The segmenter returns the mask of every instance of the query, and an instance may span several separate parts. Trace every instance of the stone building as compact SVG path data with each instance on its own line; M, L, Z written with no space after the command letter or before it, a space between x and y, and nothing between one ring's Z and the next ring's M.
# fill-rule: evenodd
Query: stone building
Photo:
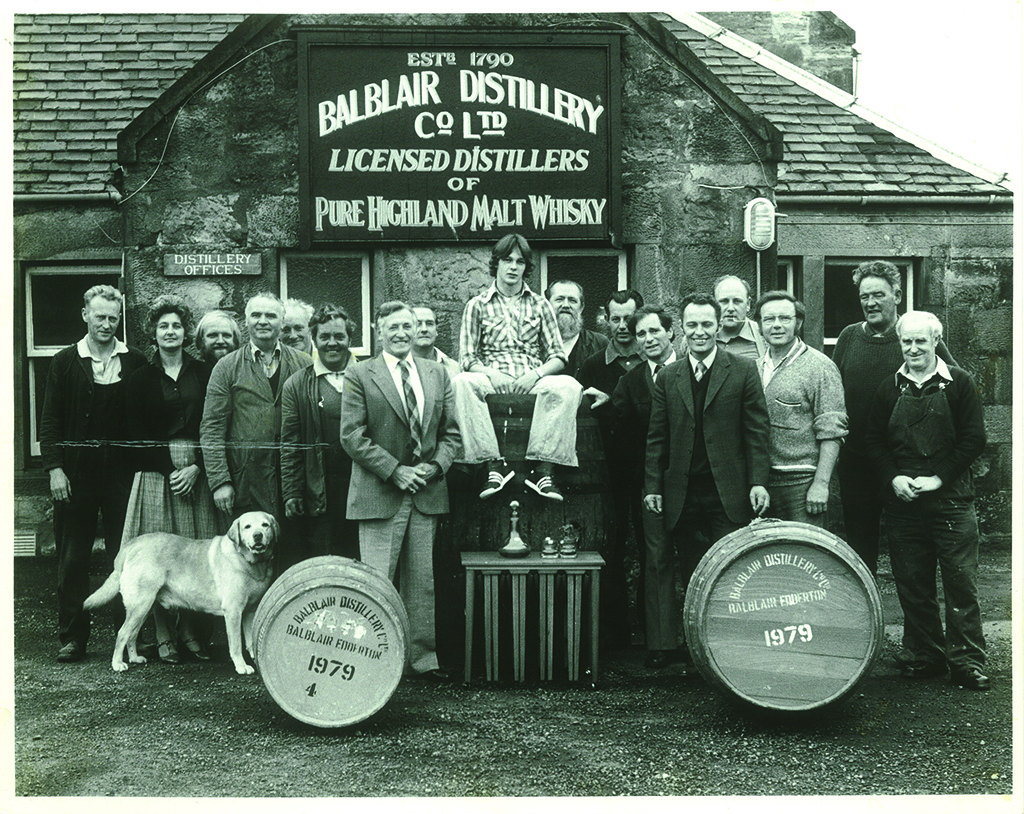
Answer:
M182 294L199 313L219 306L240 313L248 296L260 290L346 305L359 322L358 351L371 352L369 325L374 304L396 298L435 304L442 348L454 348L464 302L488 284L488 248L506 231L524 232L541 256L534 289L559 276L581 281L590 307L626 284L669 306L728 271L760 288L787 287L807 302L807 341L826 350L844 324L859 318L848 274L860 258L889 257L903 267L914 306L932 308L947 322L951 349L983 386L991 439L979 478L990 538L1009 536L1012 196L1005 184L847 103L838 89L776 55L798 58L796 49L761 49L704 17L655 14L505 15L22 15L15 19L14 285L15 298L15 526L28 539L49 534L47 481L39 466L36 429L48 359L81 335L80 293L95 281L120 282L126 294L126 339L141 346L145 304L168 290ZM833 18L817 24L830 34L798 43L801 63L845 84L847 72L835 50L852 49L853 32ZM781 213L776 244L758 254L743 242L744 206L757 196L775 200ZM472 157L491 146L489 166Z

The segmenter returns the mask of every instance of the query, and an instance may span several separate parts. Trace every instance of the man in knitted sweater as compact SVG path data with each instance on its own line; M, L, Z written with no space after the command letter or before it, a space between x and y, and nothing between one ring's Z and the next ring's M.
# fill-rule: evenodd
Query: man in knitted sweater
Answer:
M847 419L840 375L833 362L817 350L808 347L798 335L803 323L805 309L786 291L770 291L761 296L755 307L755 315L768 348L759 365L771 425L769 453L771 468L769 486L770 514L781 519L803 522L827 528L829 484L842 442L847 433Z
M898 267L887 261L869 261L858 265L853 274L853 282L858 290L865 321L848 326L840 333L832 358L841 374L849 423L849 433L841 450L838 465L838 475L847 541L875 575L877 568L883 486L866 451L864 438L871 398L882 381L895 373L903 361L896 330L897 307L903 297ZM936 347L937 355L948 364L956 364L941 338Z
M885 519L894 579L904 616L902 677L915 679L941 676L952 670L952 683L974 690L989 690L990 681L984 674L985 651L978 592L979 533L970 465L984 450L986 438L982 403L971 375L936 358L936 348L943 329L938 319L930 313L910 311L896 325L905 362L895 374L886 377L874 394L864 442L886 485ZM941 573L945 605L945 633L942 626L936 587L936 567Z

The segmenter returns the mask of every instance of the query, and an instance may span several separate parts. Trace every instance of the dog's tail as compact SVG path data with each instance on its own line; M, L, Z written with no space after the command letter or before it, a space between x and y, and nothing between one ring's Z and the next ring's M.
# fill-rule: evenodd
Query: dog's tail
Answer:
M86 598L83 604L84 609L91 610L107 604L117 596L120 590L120 580L123 564L123 557L120 551L115 560L115 566L113 570L99 589Z

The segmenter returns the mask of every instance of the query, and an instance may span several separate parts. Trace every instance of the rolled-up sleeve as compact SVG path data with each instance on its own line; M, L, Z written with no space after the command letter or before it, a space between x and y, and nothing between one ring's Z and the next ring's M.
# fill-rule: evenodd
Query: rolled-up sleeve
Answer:
M841 377L835 365L830 362L822 366L817 389L812 426L815 438L819 442L826 440L843 440L848 434L848 418L845 405L845 398Z

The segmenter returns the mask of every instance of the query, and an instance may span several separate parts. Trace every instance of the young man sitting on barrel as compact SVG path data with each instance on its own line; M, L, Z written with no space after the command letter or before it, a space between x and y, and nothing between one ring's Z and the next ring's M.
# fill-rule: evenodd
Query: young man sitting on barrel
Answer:
M562 374L566 360L554 312L546 299L530 290L525 281L533 269L532 250L524 237L512 233L499 240L492 251L489 270L495 281L485 292L469 300L463 316L460 338L460 364L463 372L453 378L457 415L463 441L463 461L488 464L488 476L480 497L485 499L499 492L515 474L501 455L485 397L492 393L535 394L536 398L525 459L534 462L534 472L524 483L542 497L561 502L563 498L554 480L553 464L576 467L576 414L581 398L582 386L573 378Z

